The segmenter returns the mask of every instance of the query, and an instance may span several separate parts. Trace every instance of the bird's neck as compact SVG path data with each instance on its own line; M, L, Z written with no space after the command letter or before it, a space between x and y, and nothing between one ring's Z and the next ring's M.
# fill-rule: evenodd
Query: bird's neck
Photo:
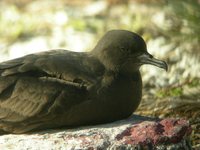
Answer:
M123 72L121 72L106 70L108 71L105 71L102 81L102 86L109 86L116 82L123 82L125 83L126 81L137 82L142 82L141 77L139 70L136 71L130 74L131 73L127 74Z
M101 79L100 79L98 83L100 83L97 85L100 85L100 89L120 89L118 90L125 88L132 87L133 84L138 84L138 87L139 89L142 88L142 81L141 76L139 70L131 74L126 74L119 72L115 72L106 70L104 73L104 74Z

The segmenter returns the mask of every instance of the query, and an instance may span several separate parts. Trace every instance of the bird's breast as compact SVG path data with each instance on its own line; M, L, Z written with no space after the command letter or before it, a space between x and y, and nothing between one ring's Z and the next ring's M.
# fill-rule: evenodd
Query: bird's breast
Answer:
M139 104L141 100L142 90L142 82L141 77L139 71L132 76L130 77L124 76L119 76L112 81L106 85L101 87L98 94L98 99L104 103L105 104L104 108L101 108L105 111L108 111L109 114L112 114L112 112L114 116L121 116L122 118L126 117L130 115L135 111Z

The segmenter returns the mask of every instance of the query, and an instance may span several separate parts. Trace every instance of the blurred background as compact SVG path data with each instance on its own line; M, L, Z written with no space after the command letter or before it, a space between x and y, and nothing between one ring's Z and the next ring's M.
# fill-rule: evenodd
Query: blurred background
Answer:
M200 0L107 0L52 0L0 0L0 62L10 59L22 56L26 54L53 49L64 49L78 51L89 51L94 47L98 39L107 31L111 29L126 29L138 33L144 38L147 43L148 51L157 58L164 60L168 63L170 71L166 72L155 67L146 65L141 68L144 86L142 103L136 113L142 115L158 117L166 117L185 118L189 120L193 128L192 139L192 145L194 149L200 149Z

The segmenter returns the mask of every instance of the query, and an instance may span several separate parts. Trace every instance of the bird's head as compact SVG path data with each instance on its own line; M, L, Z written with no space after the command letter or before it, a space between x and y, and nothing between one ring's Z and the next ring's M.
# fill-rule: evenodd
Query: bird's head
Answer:
M97 44L95 48L93 49L92 54L96 56L103 64L107 70L124 72L128 73L138 71L141 65L145 64L149 64L165 69L166 71L168 67L167 65L164 61L156 59L150 54L147 52L147 48L144 40L140 36L135 33L129 31L123 30L111 30L104 35Z

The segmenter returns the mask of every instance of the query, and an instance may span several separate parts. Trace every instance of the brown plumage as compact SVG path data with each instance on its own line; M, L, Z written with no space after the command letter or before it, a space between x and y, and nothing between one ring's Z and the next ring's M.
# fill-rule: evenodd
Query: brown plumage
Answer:
M155 59L147 52L144 40L138 35L132 32L121 30L112 30L107 33L98 43L96 47L90 52L84 52L78 53L65 50L54 50L28 55L23 57L0 63L0 130L13 133L22 133L42 129L65 127L70 127L111 122L117 120L125 118L131 115L138 106L141 100L142 88L142 82L139 69L142 64L151 64L167 70L167 66L165 62Z

